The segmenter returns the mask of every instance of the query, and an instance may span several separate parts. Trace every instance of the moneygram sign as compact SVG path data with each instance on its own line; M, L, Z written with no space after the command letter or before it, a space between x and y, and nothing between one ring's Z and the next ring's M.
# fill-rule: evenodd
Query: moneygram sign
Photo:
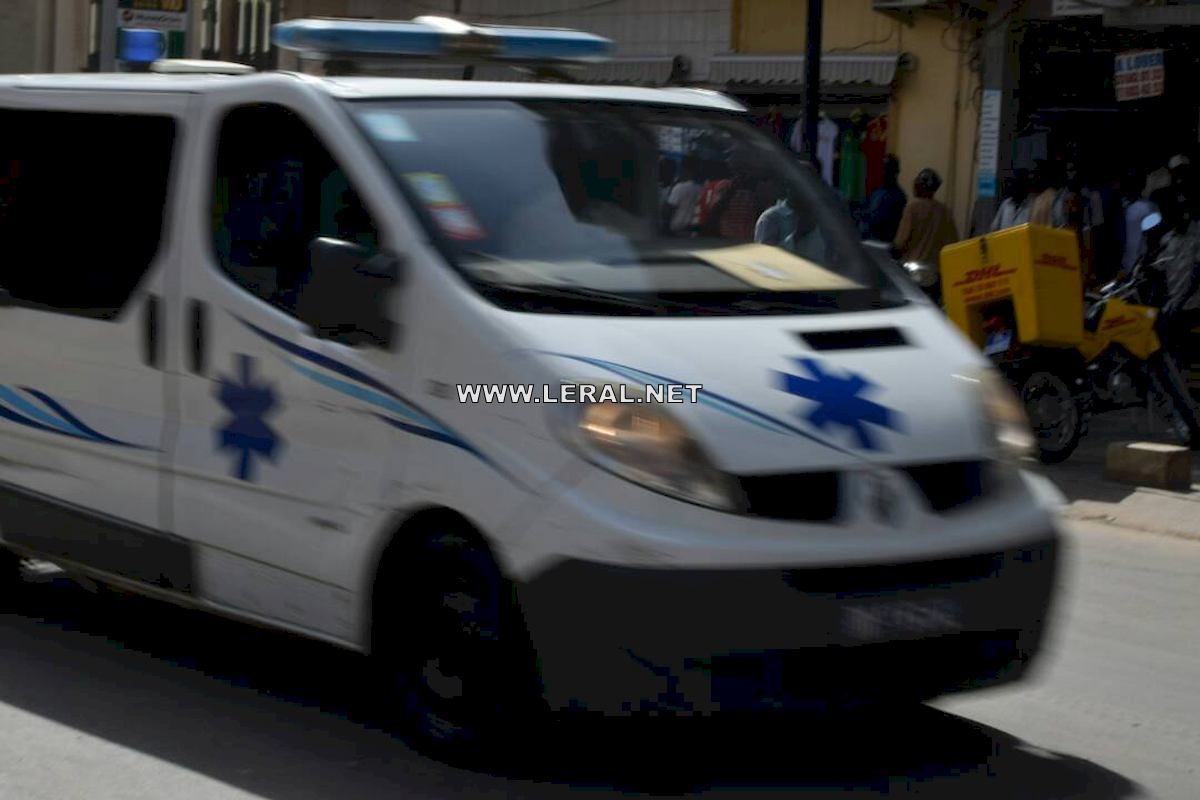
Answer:
M159 30L167 34L167 57L186 57L186 39L188 23L187 0L118 0L117 17L117 29L134 28Z
M1128 101L1161 96L1164 91L1165 61L1163 49L1151 50L1129 51L1118 54L1115 59L1114 82L1117 101Z

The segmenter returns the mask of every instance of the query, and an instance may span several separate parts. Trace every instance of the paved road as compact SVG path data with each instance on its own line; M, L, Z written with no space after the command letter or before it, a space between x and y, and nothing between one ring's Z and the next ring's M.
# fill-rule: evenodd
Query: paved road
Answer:
M424 759L373 726L372 704L350 679L358 659L318 646L130 598L96 596L63 582L26 587L15 614L0 616L0 798L27 800L205 798L331 798L560 797L587 788L586 797L693 792L722 796L758 796L764 787L788 797L873 797L882 793L938 798L1196 798L1200 792L1200 544L1088 525L1073 526L1064 594L1049 656L1036 680L1018 689L949 700L887 720L854 720L841 726L758 723L749 727L635 730L616 724L563 735L551 757L534 758L525 770L509 776L479 775Z

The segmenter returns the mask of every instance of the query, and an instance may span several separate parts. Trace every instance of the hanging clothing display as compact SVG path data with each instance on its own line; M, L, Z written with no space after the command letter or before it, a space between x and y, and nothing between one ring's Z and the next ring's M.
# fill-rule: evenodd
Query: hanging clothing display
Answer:
M884 162L887 151L887 135L888 123L886 115L881 115L867 125L865 137L861 148L865 159L865 194L868 198L878 189L883 187L884 181Z
M825 183L834 186L834 165L839 129L837 123L822 114L818 124L817 150L816 155L820 165L820 170ZM804 139L804 118L796 119L789 141L790 146L793 151L800 154L805 154Z
M832 120L827 117L822 117L818 124L818 139L817 154L823 178L828 185L833 186L833 175L836 143L839 131L838 125Z
M863 134L853 127L842 134L838 189L848 202L857 203L865 199L865 183L866 159L862 150Z
M793 121L789 138L789 145L792 151L798 154L804 154L804 120L801 116Z

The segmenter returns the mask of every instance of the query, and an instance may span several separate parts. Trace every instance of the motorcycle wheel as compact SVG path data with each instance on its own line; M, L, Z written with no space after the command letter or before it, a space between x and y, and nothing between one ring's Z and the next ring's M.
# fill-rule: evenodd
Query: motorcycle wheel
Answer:
M1177 436L1193 450L1200 449L1200 411L1192 398L1188 387L1173 358L1165 352L1159 352L1149 364L1150 375L1159 411L1171 426Z
M1047 464L1061 463L1071 456L1077 447L1083 432L1083 413L1066 379L1046 365L1038 365L1027 371L1018 383L1019 394L1024 405L1035 437L1039 460Z

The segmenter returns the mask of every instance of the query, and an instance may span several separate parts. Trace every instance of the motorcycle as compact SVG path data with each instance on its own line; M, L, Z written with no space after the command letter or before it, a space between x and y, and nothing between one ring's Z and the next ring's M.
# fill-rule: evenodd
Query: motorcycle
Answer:
M1069 458L1086 432L1089 417L1097 412L1149 405L1167 422L1176 436L1191 447L1200 447L1200 414L1174 358L1164 347L1157 330L1159 311L1154 302L1154 280L1145 258L1125 276L1085 296L1082 341L1073 348L1022 345L1015 333L1017 328L1010 303L983 309L984 351L1017 389L1036 435L1039 459L1045 463L1057 463ZM1153 214L1142 226L1146 232L1162 222Z

